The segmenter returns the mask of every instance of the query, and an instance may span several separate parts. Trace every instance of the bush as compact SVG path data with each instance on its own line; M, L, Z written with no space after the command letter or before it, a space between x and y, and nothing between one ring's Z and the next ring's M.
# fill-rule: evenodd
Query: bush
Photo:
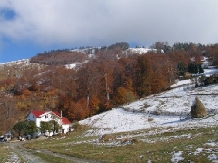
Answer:
M116 104L121 105L127 103L133 102L136 98L136 96L132 91L127 89L123 87L118 87L117 92L116 90L115 100Z
M198 97L196 97L195 101L192 107L191 108L191 117L194 118L202 118L206 116L207 115L207 111L205 107L201 101L200 101Z
M154 120L153 118L149 116L148 118L148 122L150 122Z
M79 124L79 122L77 121L73 123L72 128L76 131L81 130L85 127L83 125Z
M116 139L117 138L113 135L109 134L105 134L100 138L100 142L108 142Z

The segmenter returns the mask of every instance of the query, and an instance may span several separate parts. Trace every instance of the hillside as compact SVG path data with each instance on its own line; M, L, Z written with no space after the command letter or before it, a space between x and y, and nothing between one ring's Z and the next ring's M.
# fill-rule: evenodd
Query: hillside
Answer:
M20 60L12 62L4 63L0 63L0 80L2 80L10 78L19 78L23 75L24 71L30 70L28 71L30 71L37 68L38 69L43 69L45 66L42 64L34 63L30 63L29 59L22 59L24 60Z
M1 112L0 123L0 131L10 130L16 122L25 119L26 114L32 110L55 110L62 111L64 116L73 121L78 121L109 110L117 106L121 106L126 103L130 103L135 100L142 98L168 90L177 78L191 78L190 73L196 73L200 76L201 58L207 58L212 63L216 63L216 57L211 57L216 51L215 45L202 46L190 43L189 48L184 50L185 44L176 44L171 47L163 43L158 43L149 48L140 47L130 48L128 43L122 42L113 44L107 47L89 47L76 49L52 50L50 52L40 53L29 60L24 60L7 63L0 65L0 84L1 88L0 95ZM165 99L171 100L169 98L157 97L156 99L152 99L145 104L141 104L140 109L136 108L137 112L142 112L157 115L162 114L178 115L168 108L165 108L162 104L166 103ZM126 106L125 111L132 111L132 106ZM190 99L182 99L187 101L187 108L190 107ZM211 78L207 83L214 82ZM200 84L204 84L203 79ZM183 109L184 114L187 110ZM157 100L162 99L162 102ZM209 59L214 58L214 60Z
M217 103L218 85L212 85L205 87L194 88L190 80L183 80L172 85L172 89L158 94L152 95L129 104L94 116L78 122L83 125L74 124L74 131L67 135L37 141L38 143L31 141L26 143L24 147L31 149L39 156L48 160L56 160L60 158L77 162L115 162L119 163L140 162L169 162L173 163L186 162L217 162L218 158L217 152L218 150L218 141L217 136L218 126ZM190 111L190 107L195 97L197 95L208 110L208 116L204 118L186 119L180 119L180 114L186 114Z
M31 63L36 63L50 65L62 65L69 64L77 62L81 63L88 59L88 55L87 55L83 53L77 52L73 52L68 50L64 50L62 51L53 51L44 53L40 53L36 56L32 57L30 60Z
M1 65L2 80L0 80L1 87L0 96L1 111L0 122L0 132L4 133L12 129L13 125L20 121L24 120L29 111L34 110L54 110L62 111L64 116L68 117L72 122L79 121L80 125L75 125L74 130L71 134L58 138L51 139L45 143L32 143L40 149L49 150L58 153L65 153L77 157L116 162L154 162L158 160L160 162L178 162L178 160L193 160L196 162L203 157L204 162L217 159L217 127L218 121L217 108L218 92L217 79L216 75L210 79L211 74L217 73L217 69L213 67L212 69L205 69L205 73L200 73L200 60L195 59L203 57L201 53L187 52L183 50L179 51L172 51L169 53L158 53L141 48L132 49L132 52L128 52L129 48L120 46L113 46L94 51L90 56L89 51L77 50L69 51L69 54L78 54L82 56L87 56L89 60L80 60L68 61L68 54L63 54L63 51L56 55L53 53L40 54L37 63L32 63L28 60L24 60ZM208 116L200 119L185 119L191 109L193 102L197 96L207 109ZM187 72L191 65L198 69L193 74ZM202 76L202 80L197 80L198 76ZM203 87L195 87L195 84L201 85ZM207 84L204 83L207 76L208 78ZM193 156L190 159L190 152ZM182 78L187 80L178 80ZM209 154L206 150L210 150Z
M108 133L112 133L132 131L142 129L158 128L161 130L171 127L176 129L180 128L186 128L214 126L218 125L218 115L215 114L218 112L218 105L216 101L218 100L218 85L213 85L206 87L200 87L196 88L191 84L190 79L186 81L182 81L177 83L176 87L168 91L162 93L149 96L140 100L111 110L84 120L80 121L80 124L88 125L94 128L87 133L89 135L102 135ZM191 107L194 100L196 96L200 99L207 109L210 117L201 119L189 119L184 121L180 121L180 115L187 115L191 111Z

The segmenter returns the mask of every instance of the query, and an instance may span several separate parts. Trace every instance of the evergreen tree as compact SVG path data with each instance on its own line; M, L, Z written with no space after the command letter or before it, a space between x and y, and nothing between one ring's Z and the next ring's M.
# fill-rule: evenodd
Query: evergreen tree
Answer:
M195 63L190 63L188 66L188 72L189 72L193 74L197 74L199 72L198 67Z
M199 72L200 73L204 73L204 71L201 65L198 66Z
M181 63L178 63L177 67L178 75L180 76L184 76L186 71L185 68L184 64L180 62Z
M197 74L198 72L198 67L195 63L193 64L194 72L192 73Z
M194 71L194 67L192 63L188 65L188 71L189 73L193 73Z

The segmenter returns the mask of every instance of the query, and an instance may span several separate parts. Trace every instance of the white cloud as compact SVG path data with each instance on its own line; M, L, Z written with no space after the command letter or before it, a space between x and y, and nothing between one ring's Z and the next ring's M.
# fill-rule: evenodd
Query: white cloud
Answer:
M142 44L151 43L158 41L167 41L171 43L179 41L186 42L193 41L191 42L213 43L218 42L218 22L215 20L218 15L218 11L215 7L218 6L218 0L212 0L208 1L204 0L156 0L110 0L106 1L98 0L33 0L30 1L22 0L17 1L13 0L1 0L0 4L0 8L5 7L11 8L15 11L16 15L14 20L4 20L0 19L0 37L5 36L18 41L28 39L43 45L56 44L83 45L101 45L108 44L120 41L128 41L126 42L136 41Z

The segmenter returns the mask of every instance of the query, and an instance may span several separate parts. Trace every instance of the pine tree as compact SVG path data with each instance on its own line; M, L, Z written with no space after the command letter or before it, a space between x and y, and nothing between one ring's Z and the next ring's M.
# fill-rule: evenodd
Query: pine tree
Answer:
M186 71L185 68L184 64L181 62L179 62L177 66L177 68L178 74L184 76Z
M200 73L204 73L204 71L201 65L198 66L199 72Z

